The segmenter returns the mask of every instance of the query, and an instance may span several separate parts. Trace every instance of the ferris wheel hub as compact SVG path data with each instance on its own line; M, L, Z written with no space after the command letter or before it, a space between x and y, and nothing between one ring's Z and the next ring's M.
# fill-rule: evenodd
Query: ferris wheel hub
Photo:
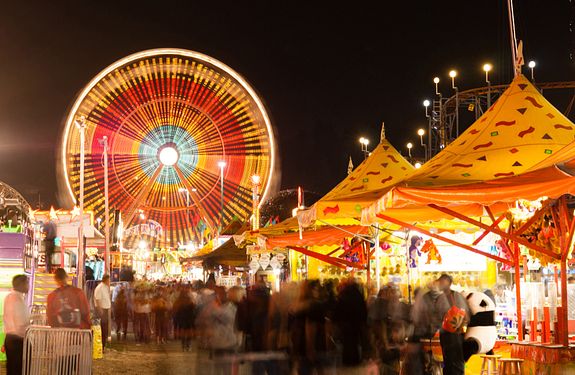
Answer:
M172 166L177 163L179 158L179 154L175 146L170 144L167 144L160 148L158 154L158 158L160 162L162 165L167 166Z

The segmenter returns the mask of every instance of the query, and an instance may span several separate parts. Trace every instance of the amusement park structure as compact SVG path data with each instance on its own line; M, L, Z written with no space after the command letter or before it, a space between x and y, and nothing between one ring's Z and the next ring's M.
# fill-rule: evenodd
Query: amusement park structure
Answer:
M482 116L509 86L508 84L492 86L487 78L488 86L471 89L459 92L455 86L455 94L450 97L445 97L436 89L436 95L433 101L425 101L428 123L426 151L425 159L429 160L460 135L460 120L463 114L471 114L469 124ZM575 81L535 83L537 87L542 93L553 90L562 92L563 94L571 92L569 96L568 104L563 113L566 117L570 117L575 101ZM440 80L436 78L436 84ZM432 107L429 111L428 106Z
M94 212L96 217L106 221L106 200L113 211L121 213L123 231L119 237L125 247L178 248L192 244L198 246L218 236L222 228L235 219L247 220L252 212L253 184L256 179L263 203L269 195L274 174L277 169L272 125L263 103L254 90L242 76L218 60L197 52L179 49L156 49L135 53L108 66L83 88L68 115L61 145L61 161L68 193L74 204L84 195L84 207ZM80 182L80 171L85 167L85 186ZM85 132L85 152L81 142L81 132ZM74 124L80 121L86 125L82 131ZM109 181L109 194L104 187Z

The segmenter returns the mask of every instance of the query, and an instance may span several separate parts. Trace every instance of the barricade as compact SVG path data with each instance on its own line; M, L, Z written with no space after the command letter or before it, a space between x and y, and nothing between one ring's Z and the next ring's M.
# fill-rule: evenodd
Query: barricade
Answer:
M32 326L27 329L24 344L23 367L23 374L30 375L50 375L54 374L79 375L90 375L92 371L92 332L87 330L64 328L55 328Z
M36 325L43 326L47 325L46 305L42 305L34 304L33 306L32 304L30 315L31 325Z

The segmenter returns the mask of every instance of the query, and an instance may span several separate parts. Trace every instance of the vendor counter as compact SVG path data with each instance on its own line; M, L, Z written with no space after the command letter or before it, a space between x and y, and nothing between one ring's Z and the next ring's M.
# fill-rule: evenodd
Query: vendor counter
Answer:
M530 342L510 342L511 346L511 357L524 359L522 370L523 374L539 374L552 375L575 374L575 345L571 345L567 347L551 344L545 344Z
M506 341L498 341L495 346L494 352L504 358L519 358L524 360L522 367L522 374L562 375L575 374L575 345L565 347L558 345L545 344L530 342ZM466 364L466 375L480 375L482 360L479 355L473 355ZM434 339L430 341L424 341L424 347L426 351L432 351L435 361L443 362L441 347L438 339Z

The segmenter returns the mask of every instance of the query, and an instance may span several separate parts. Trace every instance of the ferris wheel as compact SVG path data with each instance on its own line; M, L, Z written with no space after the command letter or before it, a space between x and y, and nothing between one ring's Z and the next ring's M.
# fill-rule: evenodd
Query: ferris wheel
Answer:
M275 165L274 155L275 149L272 126L262 102L250 85L236 72L224 64L206 55L183 49L155 49L136 53L119 60L102 71L82 90L68 114L63 135L61 156L66 187L72 199L78 201L80 186L80 139L79 120L85 124L85 171L84 208L93 211L96 217L104 220L104 190L103 139L107 139L109 198L110 207L123 216L123 226L127 229L126 248L139 238L152 232L140 229L151 223L155 246L174 247L200 239L205 232L215 233L235 218L246 220L252 211L253 185L257 181L262 203L268 195Z

